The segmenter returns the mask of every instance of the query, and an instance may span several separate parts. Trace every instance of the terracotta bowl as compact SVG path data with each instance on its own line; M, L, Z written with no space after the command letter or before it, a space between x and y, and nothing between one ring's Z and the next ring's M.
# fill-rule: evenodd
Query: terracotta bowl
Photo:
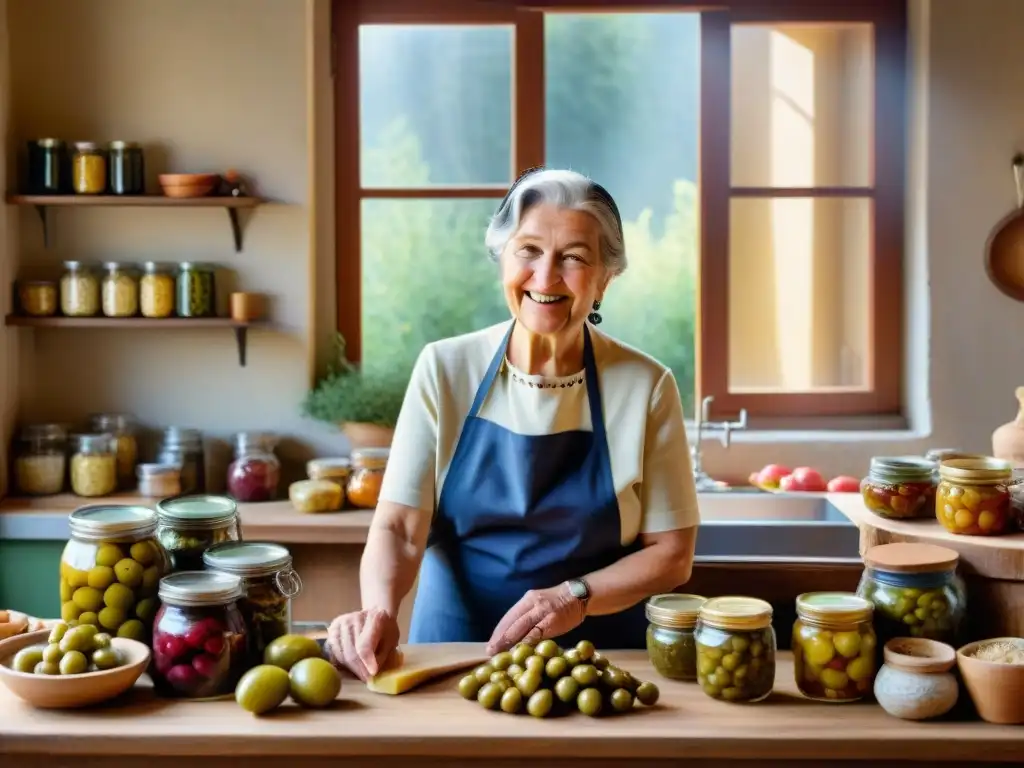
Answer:
M1024 638L1003 637L987 639L967 644L957 651L958 666L965 686L981 718L987 722L997 724L1024 724L1024 663L1013 664L982 660L971 655L981 647L997 643L1008 643L1024 649Z
M27 647L46 643L50 629L15 636L0 642L0 680L14 694L34 707L49 709L80 708L96 704L118 696L131 688L146 669L151 655L148 647L140 642L124 638L112 638L112 646L122 654L126 664L118 668L70 676L37 675L14 671L10 666L17 652Z
M160 174L158 179L165 196L179 198L203 197L209 195L216 189L221 177L217 174Z

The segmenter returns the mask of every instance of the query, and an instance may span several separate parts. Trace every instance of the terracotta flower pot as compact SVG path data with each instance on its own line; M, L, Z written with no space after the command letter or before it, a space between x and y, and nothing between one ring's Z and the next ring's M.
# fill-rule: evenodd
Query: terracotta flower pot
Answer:
M394 428L367 423L345 422L339 426L353 448L386 448L391 446L394 434Z

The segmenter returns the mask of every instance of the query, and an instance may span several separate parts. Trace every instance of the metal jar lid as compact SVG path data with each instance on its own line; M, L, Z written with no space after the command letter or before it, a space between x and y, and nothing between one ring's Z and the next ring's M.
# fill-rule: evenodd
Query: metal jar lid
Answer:
M894 457L871 457L869 472L870 476L879 480L896 483L907 482L926 482L931 480L935 467L935 463L919 456L898 456Z
M80 540L99 541L120 537L146 536L153 533L157 525L157 514L148 507L136 505L95 504L81 507L73 511L69 517L69 526L72 536Z
M213 571L182 571L162 578L159 584L158 597L162 602L181 606L225 605L239 599L243 594L241 579L228 573Z
M139 149L141 145L136 142L115 140L110 142L108 146L110 150L118 151L130 149Z
M661 627L686 629L695 626L701 606L706 602L707 598L698 595L669 593L652 596L645 605L645 615L650 622Z
M762 629L770 626L773 610L771 603L757 598L741 596L724 596L710 599L701 606L699 617L701 622L721 629L743 631Z
M871 602L853 593L839 592L813 592L799 595L796 600L796 611L799 618L813 622L846 626L871 621L874 607Z
M287 597L293 597L301 591L302 585L299 576L292 568L292 556L284 546L272 542L250 541L232 541L221 543L207 549L203 555L204 566L209 569L224 572L244 578L252 578L272 575L279 590Z
M157 512L161 524L181 530L208 530L220 527L235 520L238 513L236 501L228 497L204 494L187 494L164 499L157 503Z

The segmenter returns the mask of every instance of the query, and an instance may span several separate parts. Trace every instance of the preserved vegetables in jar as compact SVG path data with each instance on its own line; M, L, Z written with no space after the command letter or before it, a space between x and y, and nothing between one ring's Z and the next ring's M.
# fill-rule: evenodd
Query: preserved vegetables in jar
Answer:
M20 310L23 315L35 317L44 317L56 315L58 306L58 290L56 282L48 280L28 280L18 282L18 303Z
M71 189L67 149L64 141L53 138L43 138L28 142L28 186L30 194L41 195L54 195L68 193Z
M118 487L123 490L130 489L135 486L136 474L136 467L139 449L133 417L127 414L94 414L89 418L90 428L93 432L109 434L113 440L116 458Z
M29 496L55 495L64 489L67 458L67 434L64 428L56 424L28 425L21 430L15 452L14 473L14 483L20 493Z
M650 662L656 671L664 677L675 680L692 681L697 680L697 662L695 630L700 608L707 599L701 596L682 594L664 594L651 597L646 604L645 613L649 623L646 634L647 650Z
M169 565L166 553L155 538L156 514L146 507L122 505L92 505L76 509L69 517L70 538L61 556L60 577L61 617L63 621L75 620L82 624L91 624L114 635L148 643L153 622L159 607L157 595L160 579L168 573Z
M145 262L144 267L144 273L140 282L140 304L142 316L149 318L168 318L174 313L175 305L175 277L169 269L155 262Z
M177 279L177 314L181 317L211 317L216 315L215 273L212 267L205 265L188 262L182 262L179 267L179 273Z
M241 537L236 503L231 498L209 495L189 495L165 499L156 504L159 521L157 535L162 545L168 553L173 571L204 570L203 554L206 550L220 543L238 541Z
M227 474L227 485L229 493L237 500L243 502L259 502L273 500L277 493L280 476L280 463L274 453L277 437L263 433L242 432L236 435L234 460L229 466Z
M862 497L868 509L879 516L894 519L908 519L930 516L935 496L934 463L920 457L907 456L903 457L872 457L869 474L861 483Z
M967 601L965 585L956 573L959 556L954 550L934 545L915 543L893 543L871 547L863 557L865 568L856 593L874 604L874 624L880 646L897 637L920 637L955 645L960 624L965 614Z
M954 534L967 535L1001 535L1009 532L1014 522L1011 506L1011 495L1010 488L1013 478L1013 465L1005 461L985 457L970 459L953 459L942 462L939 467L940 481L936 494L935 509L936 517L945 529Z
M343 505L344 494L339 483L327 480L303 480L292 483L289 487L289 498L296 511L303 513L322 513L339 511Z
M278 544L266 542L234 542L217 545L207 550L203 557L207 569L231 574L242 579L244 593L240 605L250 636L250 646L255 664L261 663L266 646L276 639L291 632L291 600L301 592L302 582L292 567L292 557L286 548Z
M97 144L90 142L77 142L74 146L74 153L72 157L72 182L74 190L77 194L103 194L107 188L107 164L104 152Z
M157 462L163 464L177 464L180 468L181 494L201 493L206 489L205 474L205 454L202 435L199 430L179 427L169 427L165 431Z
M709 599L701 606L695 633L697 648L697 679L705 693L713 698L734 702L756 702L767 698L773 690L776 670L776 636L771 624L772 608L766 601L747 597L720 597Z
M859 700L871 692L876 669L877 638L873 626L873 603L850 593L818 592L801 594L796 601L797 619L793 626L792 646L795 681L798 688L808 698L830 702L846 702Z
M102 306L103 314L108 317L133 317L138 313L139 305L139 283L136 273L130 266L120 264L116 262L107 262L103 267L108 271L102 282Z
M347 457L338 457L334 458L319 458L308 461L306 465L307 477L311 480L329 480L338 484L344 490L351 475L351 459Z
M70 483L72 491L78 496L89 497L98 497L112 494L117 488L117 463L114 439L110 434L77 434L71 436L70 447Z
M100 287L98 278L92 269L78 261L67 261L63 264L65 271L61 278L60 289L61 310L64 315L70 317L86 317L98 315L100 308Z
M250 666L246 627L237 603L242 593L241 580L231 574L208 571L186 571L167 576L159 583L159 597L162 604L153 627L153 681L155 690L165 696L196 699L225 696L232 693L238 680Z
M139 494L146 497L163 499L181 494L181 469L179 465L172 464L147 463L138 465L136 469Z
M355 507L366 509L374 509L377 505L390 451L388 448L368 448L352 451L352 472L346 488L346 494L349 501Z
M137 143L124 141L111 141L108 147L109 165L108 171L110 192L115 195L141 195L145 194L144 171L144 156L142 148Z

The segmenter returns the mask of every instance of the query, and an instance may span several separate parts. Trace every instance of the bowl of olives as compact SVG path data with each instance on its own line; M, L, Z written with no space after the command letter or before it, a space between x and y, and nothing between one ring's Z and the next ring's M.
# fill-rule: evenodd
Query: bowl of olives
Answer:
M145 671L150 661L150 650L145 644L128 638L112 637L92 625L60 622L52 628L16 636L0 642L0 680L12 693L35 707L51 709L78 708L93 705L115 697L130 689Z

